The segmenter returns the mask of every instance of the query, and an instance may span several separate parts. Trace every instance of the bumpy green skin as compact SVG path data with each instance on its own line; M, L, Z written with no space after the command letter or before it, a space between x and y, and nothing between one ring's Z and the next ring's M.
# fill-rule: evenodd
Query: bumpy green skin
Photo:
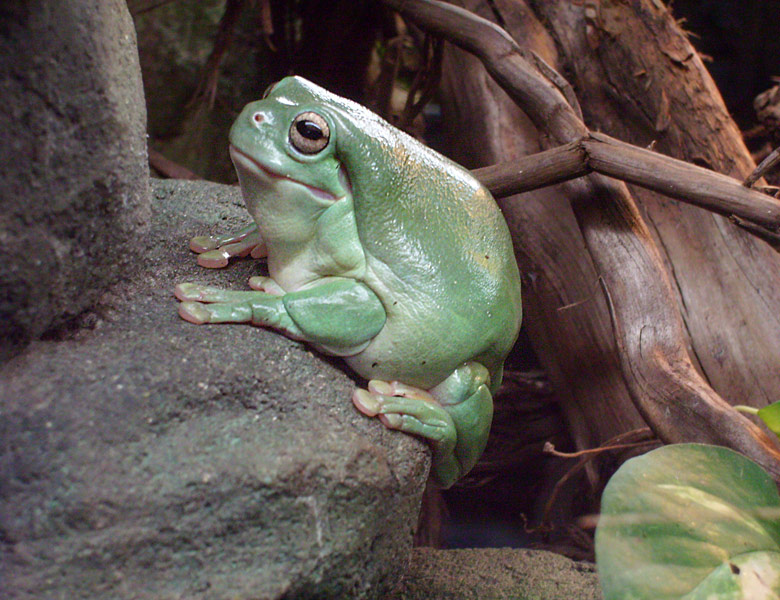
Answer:
M374 382L353 397L356 406L367 415L379 415L385 425L429 438L434 446L433 477L447 487L472 467L484 448L492 416L492 393L499 387L503 363L517 337L521 318L520 281L508 229L492 196L467 171L392 126L363 107L295 76L278 82L262 100L247 105L231 129L231 151L245 200L266 247L270 279L252 285L265 291L229 292L185 284L176 289L182 316L193 322L239 321L274 327L295 338L308 341L325 352L342 356L357 373ZM320 152L305 154L295 148L289 133L295 118L308 111L319 114L329 126L329 142ZM396 381L406 385L393 387L382 383Z

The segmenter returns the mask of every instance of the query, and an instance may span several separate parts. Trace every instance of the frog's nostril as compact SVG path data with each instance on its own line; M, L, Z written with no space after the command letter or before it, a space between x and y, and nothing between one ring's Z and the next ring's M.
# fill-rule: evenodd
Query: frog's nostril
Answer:
M264 121L264 117L262 113L258 112L254 113L253 117L252 117L255 123L259 124L263 122Z

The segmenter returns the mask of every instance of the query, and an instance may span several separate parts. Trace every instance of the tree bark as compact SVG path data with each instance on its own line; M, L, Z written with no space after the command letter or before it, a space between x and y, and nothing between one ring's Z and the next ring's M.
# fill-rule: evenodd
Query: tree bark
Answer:
M594 3L594 15L568 1L533 2L539 17L549 24L570 68L572 83L578 89L588 125L639 146L656 141L655 149L661 152L744 180L755 167L739 133L701 59L664 5L646 0ZM643 189L631 187L671 271L694 356L707 380L722 396L733 402L761 407L780 399L780 254L718 215L673 201Z
M510 197L500 201L511 230L523 281L524 327L560 398L567 424L579 449L593 447L610 438L615 430L624 431L644 426L644 422L634 409L621 375L606 301L598 286L598 275L587 250L566 194L557 186L523 193L521 199ZM543 150L541 135L529 119L487 73L479 60L472 55L448 45L445 55L441 95L450 154L458 162L472 168L508 161ZM559 68L554 41L530 12L517 10L507 13L505 25L515 37L523 40L555 68ZM486 18L493 16L487 3L475 0L462 5Z
M477 169L472 172L497 198L501 198L575 179L591 173L598 173L619 179L731 218L738 219L741 225L749 224L761 239L777 240L780 229L780 201L768 194L750 187L762 177L761 173L780 163L780 148L775 150L742 182L732 177L647 149L626 143L601 133L592 132L576 141L531 155Z
M704 441L738 447L778 476L776 445L764 433L737 417L707 382L736 402L762 406L768 402L767 392L778 375L779 339L772 330L778 319L771 312L779 286L765 291L755 273L778 259L771 249L717 216L638 193L644 203L660 206L648 229L649 209L644 206L644 220L625 190L600 176L561 187L555 199L553 189L535 193L533 200L503 202L515 239L526 285L527 328L539 354L564 398L564 408L576 442L583 447L592 446L647 421L665 442ZM569 2L537 2L533 10L521 0L494 0L490 5L469 0L463 4L499 20L526 48L533 47L548 63L565 67L579 93L587 119L594 118L611 94L625 100L617 81L655 72L652 65L637 67L649 42L635 32L639 27L670 42L660 45L659 55L644 60L671 63L665 82L657 88L628 87L634 95L655 93L655 119L645 119L657 134L674 131L673 122L689 118L710 134L693 141L703 144L723 135L723 146L744 157L731 159L744 165L743 177L750 172L749 157L724 109L702 119L698 112L723 106L704 69L673 69L679 63L700 61L666 10L649 1L579 6ZM452 52L444 71L446 122L469 134L458 138L455 158L471 166L502 161L550 144L494 85L472 58ZM559 144L569 141L578 128L570 118L549 112L551 129L537 111L534 122ZM617 110L590 126L621 133L625 111ZM688 91L689 113L679 114L669 106L679 90L699 90L699 101ZM754 363L772 371L768 384L756 377ZM703 218L715 221L704 237L695 235ZM735 315L724 309L736 297L743 314ZM612 51L608 68L603 67L600 46ZM691 228L680 235L675 221L685 218ZM507 88L507 72L489 71ZM691 244L700 249L689 263L685 249ZM513 98L525 106L534 101L520 94ZM707 380L693 369L689 349ZM670 149L682 143L677 137L668 134ZM603 26L621 27L622 37ZM606 300L596 282L605 281ZM672 300L675 293L685 324ZM682 264L687 281L680 281ZM699 147L696 156L708 156ZM599 86L591 96L589 86Z

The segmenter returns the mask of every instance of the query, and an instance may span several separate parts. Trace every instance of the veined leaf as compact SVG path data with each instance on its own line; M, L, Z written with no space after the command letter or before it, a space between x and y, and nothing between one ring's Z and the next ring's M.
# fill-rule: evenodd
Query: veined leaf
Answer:
M696 444L668 445L626 462L608 483L602 498L602 512L596 534L596 556L605 600L748 600L780 597L780 498L773 480L758 465L739 454L726 448Z

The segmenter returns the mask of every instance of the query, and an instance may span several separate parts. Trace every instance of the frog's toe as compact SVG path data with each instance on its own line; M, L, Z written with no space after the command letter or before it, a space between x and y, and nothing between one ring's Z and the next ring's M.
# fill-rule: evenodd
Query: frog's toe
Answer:
M381 405L378 395L363 389L356 389L353 394L352 399L354 406L363 414L370 417L376 416L381 411Z
M228 265L231 254L221 249L213 249L200 253L197 259L197 264L205 268L222 268Z
M427 391L395 381L371 380L368 384L368 390L358 389L353 393L353 403L360 412L371 417L391 411L396 412L416 406L424 407L424 403L438 404L434 397ZM405 403L402 399L410 400Z
M392 383L380 381L371 381L368 390L357 389L353 394L353 403L360 412L370 417L377 416L386 427L421 436L439 443L454 437L454 429L451 417L426 391L401 384L397 387ZM390 395L382 392L399 392L415 395Z
M206 235L208 236L198 236L194 237L190 240L189 247L192 251L199 254L217 248L219 244L217 236Z
M188 283L183 283L177 285L174 289L174 294L176 298L182 301L193 301L206 303L225 304L229 304L233 305L249 303L248 306L254 301L261 300L270 296L265 292L253 290L230 290L211 286Z
M183 283L175 285L174 294L177 299L184 302L204 302L208 303L215 302L227 302L233 300L243 300L246 292L240 291L236 292L215 287L192 283Z
M428 391L396 381L371 380L368 384L369 391L386 396L395 396L437 403L434 397Z
M178 310L180 317L189 322L197 325L209 322L209 312L204 304L198 302L186 301L180 304Z
M191 301L198 301L202 299L201 286L191 283L183 283L175 285L174 294L177 299L184 302Z

